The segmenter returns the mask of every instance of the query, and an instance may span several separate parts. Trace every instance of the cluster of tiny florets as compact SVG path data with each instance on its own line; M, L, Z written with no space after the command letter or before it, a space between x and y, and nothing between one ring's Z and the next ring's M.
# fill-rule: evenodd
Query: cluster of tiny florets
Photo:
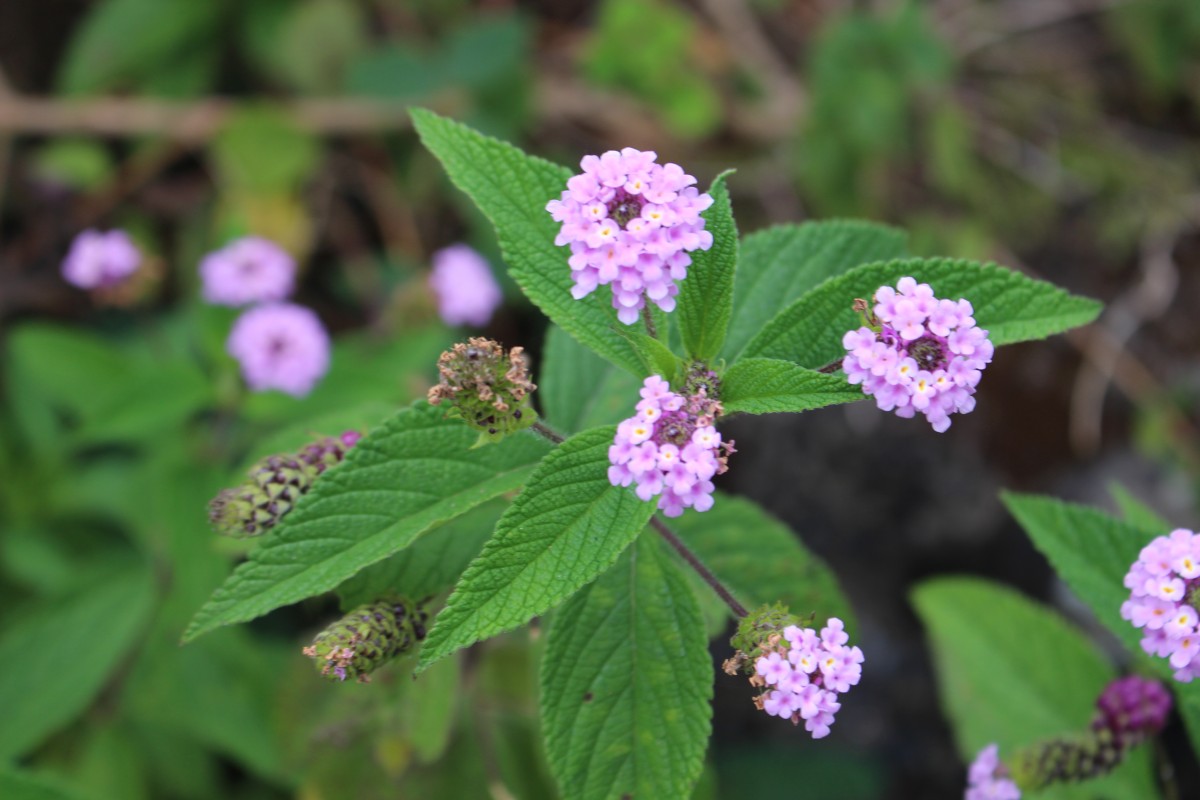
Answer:
M530 379L528 364L522 347L514 347L506 354L500 343L481 337L472 337L465 343L458 343L440 356L438 361L439 383L428 391L428 400L433 406L448 401L462 419L488 437L501 437L531 425L537 417L529 404L530 394L538 388Z
M1111 734L1118 748L1127 749L1141 743L1144 739L1161 731L1165 726L1172 707L1172 700L1169 692L1160 682L1135 675L1131 675L1110 682L1098 699L1096 705L1097 712L1091 726L1093 731L1108 730Z
M1019 800L1021 792L1015 782L1010 778L1006 769L1000 761L998 755L998 745L993 743L988 745L979 752L969 768L968 775L968 785L964 795L964 800Z
M93 290L114 287L134 275L142 261L142 255L125 230L115 229L105 232L89 229L77 234L62 264L62 276L70 283L79 288Z
M609 449L609 480L613 486L627 486L636 482L636 493L644 502L659 496L658 507L668 517L680 516L685 508L691 507L702 513L712 507L714 486L711 478L727 470L727 458L733 451L733 441L724 442L713 424L722 411L719 401L702 387L694 394L685 396L671 392L669 383L660 376L651 376L644 381L636 414L618 425L613 445Z
M574 281L571 295L580 300L602 285L611 286L613 306L623 324L635 324L648 299L664 311L673 311L679 289L675 282L685 279L693 251L710 249L713 239L701 215L713 202L713 198L694 187L696 179L674 163L657 164L657 153L628 148L582 158L582 173L571 178L560 199L550 201L545 208L562 227L554 243L570 246L569 263Z
M440 318L448 325L454 326L467 325L481 327L486 325L503 299L503 294L493 275L489 264L477 251L464 244L456 244L437 251L433 254L429 285L436 297Z
M1140 643L1144 650L1151 655L1168 658L1177 680L1188 683L1200 673L1200 615L1197 611L1197 604L1200 600L1200 536L1187 529L1176 529L1168 536L1157 537L1142 549L1138 558L1125 577L1124 584L1130 591L1130 598L1121 606L1121 616L1146 633Z
M865 314L867 324L843 336L843 345L848 353L841 364L851 384L861 384L865 394L874 397L879 408L909 419L920 411L938 433L950 428L952 413L968 413L975 407L974 393L983 369L991 360L994 349L986 331L977 327L969 301L938 299L928 284L918 284L913 277L903 277L894 289L886 285L875 292L873 309L861 300L855 306Z
M361 683L368 682L370 673L391 659L411 649L418 642L425 638L427 614L420 606L404 600L395 599L378 601L358 607L317 635L310 646L303 647L303 654L314 659L321 675L332 680L344 681L348 678L355 678Z
M789 625L781 633L772 633L757 648L761 654L755 660L751 683L766 690L755 699L756 706L770 715L792 720L795 725L802 720L814 739L828 736L836 712L842 707L837 697L859 683L864 655L858 646L847 646L848 636L840 619L831 617L819 634L812 628Z
M206 255L201 261L199 269L202 285L202 296L207 303L236 307L254 304L279 302L289 297L294 287L296 267L292 256L276 243L259 236L248 236L233 241L222 248Z
M242 314L235 322L227 341L227 351L239 362L244 380L253 391L279 390L296 397L308 395L329 369L331 349L329 336L316 313L306 307L289 303L275 303L255 307Z

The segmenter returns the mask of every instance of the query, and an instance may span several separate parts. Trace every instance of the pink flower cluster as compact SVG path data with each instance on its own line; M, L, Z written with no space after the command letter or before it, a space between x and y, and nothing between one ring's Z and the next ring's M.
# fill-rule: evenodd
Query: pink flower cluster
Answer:
M503 299L501 290L492 274L489 264L478 252L464 244L457 244L442 249L434 253L432 259L433 264L428 283L437 297L439 314L445 323L452 326L467 325L481 327L486 325Z
M277 389L297 397L306 396L328 370L330 359L330 339L317 315L306 307L288 303L260 305L247 311L236 320L227 342L228 352L239 361L243 376L251 389L257 391Z
M610 466L608 476L612 486L625 486L637 482L636 494L645 502L659 496L658 507L668 517L679 517L688 506L702 512L712 508L714 485L711 479L727 469L727 456L732 452L732 442L724 442L714 426L715 419L721 412L719 401L707 397L703 388L694 396L686 397L672 392L668 382L658 375L645 378L636 415L624 421L618 426L613 445L609 449Z
M122 282L136 271L141 261L141 255L126 231L116 229L105 232L90 229L77 234L62 264L62 275L68 282L81 289L94 289L110 287Z
M581 300L601 285L610 285L619 320L628 325L635 323L648 298L664 311L673 311L678 288L675 281L685 279L692 258L687 253L711 248L713 238L700 214L712 204L714 198L692 186L697 180L675 163L658 164L656 152L627 148L581 159L583 173L570 178L560 199L550 201L545 208L562 227L554 243L571 246L569 262L574 281L572 296Z
M784 628L782 639L775 642L775 649L759 657L755 663L755 674L771 689L760 697L761 708L769 714L791 720L797 725L802 718L814 738L822 738L828 735L836 713L841 707L837 697L859 683L864 657L859 646L847 647L848 636L840 619L831 617L818 636L815 630L791 625Z
M1021 793L1015 782L1007 776L1007 772L998 759L998 746L992 743L979 752L968 770L968 785L963 800L1019 800Z
M986 331L976 326L970 301L938 299L929 284L918 284L912 276L899 279L896 289L886 286L875 292L873 309L864 308L868 325L847 333L842 340L847 353L842 365L851 384L862 384L864 393L875 397L878 408L908 419L920 411L939 433L951 427L950 414L970 412L975 407L974 393L984 367L991 361L994 349Z
M207 303L236 307L259 303L283 301L293 292L296 268L294 260L288 252L270 240L256 236L248 236L232 241L221 249L206 255L201 261L199 269L202 285L202 296Z
M1130 598L1121 607L1122 617L1146 632L1140 644L1148 654L1168 658L1177 680L1188 683L1200 673L1200 615L1194 605L1194 594L1200 586L1200 536L1187 529L1176 529L1168 536L1159 536L1145 546L1125 577L1123 585L1131 591Z

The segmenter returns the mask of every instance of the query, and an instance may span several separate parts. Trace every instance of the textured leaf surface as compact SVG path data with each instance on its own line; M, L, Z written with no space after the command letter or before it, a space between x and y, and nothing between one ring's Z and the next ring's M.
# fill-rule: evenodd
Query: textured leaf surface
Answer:
M880 286L893 285L907 274L931 285L937 297L952 299L965 298L972 303L978 325L988 330L995 345L1038 339L1090 322L1097 316L1102 306L1097 301L1073 295L1046 282L1035 280L995 265L951 259L909 259L858 266L841 276L828 280L783 310L747 345L743 355L786 359L816 369L844 356L843 335L863 324L851 307L856 298L870 299Z
M1093 716L1095 699L1115 673L1080 632L1049 611L1006 588L978 579L952 578L927 581L913 592L913 603L929 633L937 668L942 704L953 722L960 753L967 763L989 742L999 743L1001 758L1018 748L1047 738L1084 729ZM1058 787L1039 793L1038 797L1083 798L1149 798L1157 796L1149 770L1148 748L1142 747L1109 777L1080 786Z
M861 264L903 257L906 253L907 236L903 231L872 223L849 220L831 220L773 227L746 236L741 242L733 296L733 315L723 353L728 360L735 360L765 322L820 283Z
M804 368L789 361L761 358L747 358L736 363L722 376L721 397L726 412L757 414L806 411L830 405L857 401L864 398L861 387L850 385L842 373L827 374Z
M713 674L699 608L686 579L655 538L647 534L632 546L613 568L566 603L555 615L549 634L542 669L541 713L550 764L565 797L587 800L607 798L686 798L700 773L710 725Z
M525 488L506 511L479 557L471 563L433 626L421 652L420 668L472 643L520 625L549 610L603 573L646 525L655 504L640 501L631 489L611 486L607 477L608 453L615 431L613 426L588 430L565 441L540 463Z
M616 423L633 414L638 398L639 381L634 375L609 363L578 342L556 326L550 326L547 333L543 366L537 374L539 387L536 397L540 398L547 422L558 431L569 434L592 427Z
M714 238L710 250L693 252L687 278L681 283L676 311L685 350L690 357L706 361L713 359L721 350L732 315L734 278L738 259L738 235L730 204L730 198L726 180L731 170L716 177L708 191L715 201L702 215L706 221L706 229Z
M492 498L518 488L550 446L531 434L514 435L495 445L470 451L478 435L459 420L445 419L445 410L420 403L401 411L363 438L348 454L346 460L325 473L295 507L195 616L184 637L186 641L219 626L249 620L280 607L332 589L361 569L399 551L436 524L452 518Z
M27 771L23 771L7 768L0 768L0 796L8 800L78 800L82 796L69 787L59 782L50 776Z
M853 613L834 575L823 561L808 551L794 532L755 503L744 498L718 493L713 508L703 513L687 513L669 523L704 564L749 608L782 601L796 615L815 614L819 622L833 616L841 618L850 630L854 628Z
M511 145L482 135L463 125L424 110L412 111L414 125L426 147L439 159L455 185L469 196L494 225L510 274L526 294L552 321L617 365L640 375L641 363L628 342L615 331L619 323L611 306L611 295L604 286L578 302L569 294L572 283L567 249L553 244L559 227L545 210L546 203L564 192L571 170L525 154Z
M0 673L0 708L4 708L4 722L0 727L0 760L11 760L25 753L82 712L99 691L148 620L153 600L153 588L149 573L140 567L117 571L100 584L85 587L64 602L31 611L15 618L0 638L0 662L6 666Z

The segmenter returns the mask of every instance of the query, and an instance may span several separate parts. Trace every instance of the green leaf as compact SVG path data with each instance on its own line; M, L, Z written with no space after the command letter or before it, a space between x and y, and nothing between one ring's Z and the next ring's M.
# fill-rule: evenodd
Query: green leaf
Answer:
M410 683L409 710L409 725L413 750L421 763L431 763L439 759L449 745L459 697L462 693L460 662L458 658L449 658L440 662Z
M995 346L1038 339L1090 322L1101 312L1100 302L1070 294L1046 282L1035 280L992 264L950 259L908 259L863 265L820 285L777 314L747 346L743 355L788 359L806 367L819 368L845 355L841 337L863 323L851 307L856 298L870 299L878 288L895 283L907 274L931 285L938 297L951 299L966 298L972 303L978 325L988 331Z
M863 399L861 387L850 385L841 373L826 374L801 367L789 361L760 358L748 358L737 362L722 376L721 399L726 413L762 414L788 412L800 412L836 404L851 402Z
M477 434L458 420L446 419L444 410L419 403L401 411L363 438L348 454L345 461L326 472L296 506L199 611L184 634L184 642L223 625L250 620L279 607L332 589L357 572L407 546L430 528L499 495L518 488L550 445L531 434L513 436L494 446L468 453Z
M733 172L729 170L715 178L708 192L715 201L702 215L706 222L706 230L713 235L713 245L708 251L695 251L686 279L681 282L678 301L677 316L686 353L691 358L709 362L720 352L731 320L735 276L738 260L738 235L730 204L726 177Z
M1116 676L1113 670L1081 633L1054 614L1008 589L979 579L947 578L924 582L913 593L913 604L930 634L943 706L953 721L960 754L969 762L984 745L998 742L1002 759L1017 749L1044 739L1085 729L1094 714L1094 702L1107 683ZM1148 748L1139 748L1113 774L1082 786L1057 786L1037 796L1081 798L1157 798L1149 769Z
M566 250L553 244L559 227L545 210L546 203L559 197L572 173L565 168L527 155L511 145L480 134L463 125L419 108L411 112L415 127L426 147L440 160L455 185L470 196L494 226L511 276L533 303L564 330L612 362L636 374L642 374L642 364L629 342L618 334L614 326L619 325L607 294L598 291L578 302L569 294L572 283Z
M712 509L703 513L688 513L670 523L694 554L749 608L782 601L796 615L815 613L818 623L835 616L845 621L847 629L855 629L853 612L834 574L822 560L807 550L797 535L755 503L744 498L718 493Z
M547 332L544 360L538 374L538 392L547 422L558 431L569 434L592 427L616 423L631 415L638 396L639 382L631 373L616 367L579 343L557 326L551 325Z
M239 108L226 119L210 148L223 186L247 192L265 194L293 192L313 173L320 150L319 141L310 133L300 129L290 114L270 106L263 105Z
M733 295L733 314L724 348L724 356L731 361L736 360L764 322L825 280L839 275L860 264L906 256L907 235L902 231L873 223L849 220L834 220L772 227L746 236L741 243Z
M0 796L8 800L79 800L82 796L55 776L48 774L43 774L4 767L0 767Z
M703 757L710 728L713 673L699 608L686 579L653 536L641 536L612 569L566 603L555 615L548 636L542 668L541 716L551 768L565 796L585 800L622 797L686 798L703 768Z
M47 736L75 718L92 701L130 647L148 619L154 594L149 572L140 567L115 571L106 580L86 587L62 603L44 607L14 617L0 640L0 662L7 666L0 673L0 705L4 710L4 723L0 728L0 760L10 760L29 752Z
M1122 515L1128 523L1146 531L1160 531L1165 534L1172 528L1171 524L1163 518L1154 510L1142 502L1120 484L1113 483L1108 487Z
M631 344L642 365L642 369L637 373L638 377L646 377L657 374L672 383L681 372L681 361L670 349L667 345L636 328L617 328L619 334Z
M613 426L588 430L567 440L540 463L523 491L502 516L494 534L476 560L467 569L443 611L438 616L421 651L419 669L474 642L518 626L552 608L603 573L646 525L655 504L641 501L630 488L612 486L607 479L608 451L615 432Z

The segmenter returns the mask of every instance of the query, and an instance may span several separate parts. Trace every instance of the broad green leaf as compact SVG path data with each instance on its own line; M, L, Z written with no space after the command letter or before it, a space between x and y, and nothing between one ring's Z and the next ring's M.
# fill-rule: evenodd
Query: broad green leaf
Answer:
M527 155L511 145L480 134L463 125L422 109L412 110L413 123L425 146L440 160L454 184L471 198L494 225L509 272L531 301L564 330L612 362L636 374L642 374L642 364L629 343L615 331L619 324L607 293L601 290L576 302L569 293L572 283L567 250L553 244L559 227L545 210L546 203L563 193L571 172L563 167Z
M685 798L700 774L710 726L713 671L699 608L685 577L654 536L648 533L631 546L613 568L561 607L552 620L542 666L541 718L551 766L565 797L587 800L624 797Z
M1129 597L1129 591L1124 585L1124 577L1144 546L1156 536L1168 533L1164 528L1145 529L1134 523L1121 521L1092 508L1062 502L1052 498L1004 492L1001 497L1006 506L1065 583L1125 645L1129 652L1173 687L1193 742L1200 747L1200 684L1183 684L1173 681L1173 670L1166 659L1145 656L1140 645L1142 633L1120 615L1120 607Z
M1160 531L1165 534L1173 527L1155 511L1137 498L1120 484L1113 483L1108 487L1122 515L1127 522L1145 531Z
M7 340L14 385L21 385L28 382L41 391L54 407L67 409L83 418L92 417L107 404L112 392L123 385L134 371L133 366L120 350L96 336L77 329L41 323L29 323L15 328Z
M907 235L902 231L873 223L850 220L831 220L773 227L745 236L741 243L733 295L733 314L724 348L724 355L729 361L737 360L744 348L767 320L825 280L841 274L861 264L906 256Z
M443 592L454 585L470 562L476 557L493 531L504 508L503 501L495 500L484 504L431 530L407 548L359 572L336 589L346 611L390 593L395 593L417 600Z
M417 678L406 687L410 690L408 722L413 749L418 759L423 763L430 763L439 759L448 746L461 690L461 668L459 658L449 658L440 662Z
M84 797L56 776L6 767L0 767L0 796L8 800L80 800Z
M827 374L801 367L792 362L776 359L748 358L737 362L722 376L721 391L722 404L726 413L760 414L804 411L841 403L854 402L863 398L862 387L850 385L842 373Z
M682 372L680 359L673 353L667 345L637 328L622 328L617 331L630 343L642 366L641 370L637 373L638 377L647 377L651 375L659 375L670 382L674 382L675 377Z
M726 171L715 179L708 191L714 202L702 215L706 222L706 229L714 237L710 250L693 252L687 278L681 282L678 300L677 317L686 353L689 357L707 362L716 357L724 343L732 312L734 283L738 259L738 235L730 204L727 177L733 171Z
M612 486L607 479L608 451L615 432L611 426L578 433L555 449L537 467L526 486L502 516L494 534L476 560L468 568L434 624L421 651L419 670L463 647L528 622L533 617L548 611L603 573L646 525L655 504L641 501L630 488Z
M420 403L401 411L366 436L350 450L344 462L328 470L301 501L199 611L184 634L184 642L223 625L250 620L279 607L332 589L360 570L404 548L431 527L459 515L489 499L518 488L550 445L531 434L512 436L496 445L469 452L478 435L459 420L447 419L445 410Z
M910 275L931 285L937 297L952 299L965 298L973 304L977 324L988 331L995 346L1038 339L1090 322L1099 314L1101 303L1071 294L1046 282L1035 280L996 265L949 259L908 259L863 265L821 284L779 313L748 343L743 355L786 359L811 368L819 368L846 355L841 342L845 332L861 327L861 318L851 309L855 298L870 299L880 286L895 284L901 277Z
M139 566L112 572L104 581L86 586L65 601L10 617L13 621L0 638L0 662L7 666L0 673L0 708L4 709L4 724L0 726L0 760L10 760L24 754L81 713L100 690L145 625L152 605L154 593L150 573Z
M998 742L1002 759L1019 748L1054 736L1085 730L1094 713L1094 702L1109 680L1117 676L1083 634L1056 615L1007 588L978 579L946 578L924 582L913 593L914 607L928 630L937 669L942 703L952 721L960 754L967 763L988 743ZM1079 786L1056 786L1037 795L1051 798L1157 798L1149 767L1148 748L1142 747L1108 777Z
M795 533L752 501L718 492L713 508L703 513L688 513L669 523L693 552L748 609L781 601L793 613L800 616L814 614L819 624L834 616L842 619L850 631L855 628L853 612L834 575L822 560L808 551Z
M536 397L540 398L546 420L555 429L567 434L602 425L613 424L632 415L638 398L639 381L630 373L616 367L579 343L557 326L551 325L548 330L542 367L537 374L539 387Z

